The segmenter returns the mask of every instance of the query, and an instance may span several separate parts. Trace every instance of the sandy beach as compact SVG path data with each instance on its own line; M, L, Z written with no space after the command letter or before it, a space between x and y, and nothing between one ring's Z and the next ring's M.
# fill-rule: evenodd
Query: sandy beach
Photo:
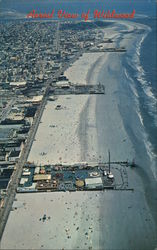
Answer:
M138 170L128 169L129 186L134 188L134 191L108 191L80 192L17 194L1 242L1 249L110 249L114 250L119 249L140 249L144 250L153 249L157 246L156 221L156 213L155 208L156 202L148 201L143 179ZM123 58L125 55L121 53L85 53L64 73L71 83L78 84L98 84L99 82L105 86L105 95L58 96L57 101L48 101L44 112L28 158L28 161L41 165L55 163L96 162L102 162L108 160L108 148L111 152L111 160L119 161L132 160L137 156L137 152L129 133L129 127L122 118L122 106L127 118L134 113L129 112L129 95L130 89L123 65ZM112 27L104 29L104 36L111 37L114 39L113 45L124 46L127 50L126 54L132 53L134 44L140 41L142 32L145 27L135 23L119 21L122 27L119 33L119 24L115 23ZM141 122L139 117L135 124L139 130ZM138 36L134 36L133 32L138 29L140 31ZM41 219L45 213L48 219L44 222ZM61 105L61 109L57 110L56 105ZM153 180L152 173L148 177Z
M98 192L89 192L63 193L61 192L57 193L17 194L17 201L14 202L13 210L10 215L9 220L9 228L6 228L1 247L7 249L89 249L90 246L93 249L117 249L117 245L122 249L151 249L150 244L156 235L152 234L152 220L147 207L141 207L141 193L136 194L136 200L135 198L135 194L131 192L108 191L104 192ZM42 218L45 213L47 218L43 223ZM14 229L16 224L17 230ZM19 221L15 221L17 217Z

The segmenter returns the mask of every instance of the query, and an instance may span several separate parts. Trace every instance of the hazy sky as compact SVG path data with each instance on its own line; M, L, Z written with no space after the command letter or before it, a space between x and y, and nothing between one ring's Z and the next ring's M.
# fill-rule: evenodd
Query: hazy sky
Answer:
M0 0L1 2L0 7L1 5L1 12L5 9L14 10L21 13L26 13L32 10L32 8L41 11L41 10L45 11L49 11L53 8L57 9L58 8L63 8L68 11L69 10L77 11L82 10L80 11L85 10L89 8L92 10L96 8L102 9L114 9L118 11L116 12L126 12L130 10L130 11L134 8L138 14L143 14L151 16L155 16L156 14L156 3L155 5L156 0L87 0L55 0Z

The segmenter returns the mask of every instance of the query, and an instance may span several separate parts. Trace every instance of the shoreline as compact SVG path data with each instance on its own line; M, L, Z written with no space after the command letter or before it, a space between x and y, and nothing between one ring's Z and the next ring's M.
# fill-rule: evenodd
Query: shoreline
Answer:
M56 248L72 249L81 248L89 249L88 247L98 248L115 249L119 248L146 249L155 248L157 243L155 224L150 209L147 204L143 187L141 175L137 174L135 170L129 170L129 181L136 191L132 192L107 191L101 192L85 192L65 193L17 194L14 206L18 209L11 211L2 240L2 250L9 245L9 248L24 249L29 243L32 249L38 248L51 249L53 243ZM120 92L119 83L125 79L120 56L116 54L107 53L95 54L95 61L92 62L93 53L84 55L72 66L64 73L72 83L89 83L94 84L99 81L105 85L106 96L84 96L76 97L62 96L54 103L48 103L36 135L36 140L33 144L30 154L29 159L33 160L38 160L40 164L45 164L49 161L57 163L56 161L68 162L77 161L102 161L107 159L107 155L108 147L111 151L112 160L127 160L123 158L130 156L130 161L136 152L129 137L119 109ZM53 219L41 225L39 219L45 211L47 215L51 215ZM17 223L18 229L15 236L12 233L15 223L15 214L21 218ZM61 104L63 109L59 111L54 110L57 104ZM118 31L112 28L114 37L118 36ZM39 156L41 150L46 151L46 156ZM17 240L23 235L23 244ZM128 30L133 30L132 26L128 24ZM110 27L103 31L110 33ZM31 225L32 233L28 230ZM125 45L129 47L128 40ZM49 125L54 125L53 130ZM49 139L51 132L53 137ZM126 93L122 93L123 98ZM62 159L59 158L61 153ZM25 222L29 219L29 223ZM48 118L47 122L44 121Z

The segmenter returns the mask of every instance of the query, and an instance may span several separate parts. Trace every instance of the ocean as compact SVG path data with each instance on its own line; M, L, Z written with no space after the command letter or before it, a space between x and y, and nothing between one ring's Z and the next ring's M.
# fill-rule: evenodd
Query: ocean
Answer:
M146 29L139 38L133 49L132 53L123 58L123 64L126 75L128 77L130 84L130 93L132 104L129 110L131 114L131 107L134 114L130 117L123 117L124 122L126 126L126 130L130 133L130 137L137 153L135 160L137 159L137 164L144 164L145 168L150 165L154 176L157 180L157 137L156 139L157 131L157 60L156 56L157 52L156 29L156 4L154 0L146 1L147 0L125 1L108 1L110 0L102 1L88 1L84 0L80 1L72 0L74 1L66 0L46 0L42 1L30 0L1 0L1 14L10 12L26 14L30 12L34 9L38 12L51 12L53 8L57 13L57 10L62 9L72 13L80 12L90 10L91 14L95 9L102 10L104 9L112 11L114 9L118 12L131 12L134 8L136 11L136 19L132 20L145 25ZM140 122L140 126L135 126L135 112ZM122 110L124 105L123 100L121 100L121 112L123 116ZM147 160L145 159L144 155L147 155Z
M136 20L139 23L146 25L146 29L140 37L138 42L134 45L136 50L131 54L124 58L123 64L126 69L126 74L131 84L130 88L132 92L132 107L130 107L130 111L134 107L141 124L140 129L138 126L138 136L137 133L137 127L134 125L136 121L130 118L130 131L133 143L135 148L138 153L137 159L139 164L148 169L150 166L156 181L157 179L157 137L156 139L157 131L157 67L157 61L156 56L157 52L156 50L157 46L156 39L156 18L141 18ZM146 162L146 152L149 160Z
M127 53L108 53L107 62L103 62L103 66L98 73L98 81L105 85L105 95L97 97L96 104L96 111L92 110L92 114L96 113L96 118L89 119L88 112L88 108L83 111L83 117L80 121L83 131L80 137L82 140L81 148L84 143L86 148L86 139L90 135L92 139L90 154L96 154L92 147L95 142L93 138L98 137L98 153L102 160L106 159L108 148L111 152L111 160L116 161L134 160L137 166L134 168L128 168L129 174L128 176L129 184L134 190L125 192L118 191L104 191L98 200L91 192L91 199L87 199L83 200L84 204L81 208L80 227L84 230L77 233L77 238L75 245L78 244L84 234L87 222L82 215L83 214L98 211L98 214L94 215L96 219L100 219L100 223L98 227L93 224L94 232L93 239L97 239L95 235L98 234L98 241L93 241L93 245L104 246L108 249L130 249L155 249L157 240L156 234L157 216L156 208L157 202L157 120L157 83L156 32L155 1L147 1L143 0L133 1L115 1L111 3L109 1L78 1L72 0L56 1L40 0L36 1L28 0L1 0L1 8L25 14L35 9L40 12L50 12L53 8L57 9L61 8L71 12L79 12L91 9L91 11L97 8L102 9L115 9L119 12L131 12L134 7L138 18L131 21L144 25L127 36L127 32L124 25L119 25L117 29L126 33L125 45L129 44ZM6 237L6 241L13 245L24 247L24 243L28 244L28 238L30 238L29 244L33 244L37 245L45 240L44 247L47 244L57 244L56 238L50 238L52 233L48 228L43 230L38 223L40 210L33 215L32 211L37 206L43 210L52 213L51 230L56 230L59 236L59 241L64 240L64 236L60 238L60 233L66 217L70 230L73 227L74 217L69 217L66 209L61 210L61 214L58 221L59 207L63 208L64 198L60 198L59 204L55 198L56 207L54 207L57 214L55 217L52 207L52 200L44 200L48 193L41 199L37 193L26 197L32 197L27 200L23 209L20 207L21 218L29 219L29 223L23 223L23 219L18 219L14 237ZM24 235L22 227L27 224L33 229L27 231ZM70 206L70 213L74 212L74 208L75 200L73 199ZM95 97L90 96L89 113L94 105L91 104ZM100 205L95 209L91 200L92 198L95 205ZM19 229L22 236L21 240L17 242L19 238ZM55 228L55 224L59 225L58 232ZM38 230L41 234L35 238ZM119 36L118 46L121 40ZM9 228L10 232L12 232L12 227ZM71 240L65 240L65 243ZM128 39L130 39L131 47ZM88 157L85 152L85 157ZM54 222L54 217L57 222ZM70 219L72 224L69 224Z

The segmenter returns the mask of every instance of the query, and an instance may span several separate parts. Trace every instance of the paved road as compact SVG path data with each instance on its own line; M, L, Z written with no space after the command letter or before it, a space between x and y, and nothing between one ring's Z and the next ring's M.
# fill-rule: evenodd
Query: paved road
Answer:
M27 139L25 143L25 146L22 151L21 156L18 162L15 167L16 167L15 171L13 172L7 192L7 196L6 194L4 201L4 204L0 211L0 239L1 239L7 220L16 194L16 189L18 186L19 180L21 176L23 168L24 165L27 160L32 144L34 140L35 136L37 130L48 98L50 87L51 84L53 79L55 79L60 76L60 74L66 70L74 61L76 61L85 50L81 50L81 51L77 53L75 57L70 61L67 63L52 76L52 79L47 80L47 86L41 103L35 115L33 123L28 135Z
M22 151L21 156L17 164L16 163L16 168L12 175L9 186L7 191L7 195L5 197L3 206L0 211L0 239L1 239L10 211L12 207L13 202L15 198L16 192L20 178L22 173L23 167L25 164L27 160L32 144L34 140L35 136L37 130L48 98L49 94L49 89L50 91L52 81L58 77L72 64L84 53L88 50L88 48L84 48L79 51L70 61L64 64L60 69L56 71L56 73L52 75L52 78L47 80L46 87L43 97L42 101L35 115L33 123L28 135L27 139L25 143L25 146ZM59 42L59 23L57 27L56 41Z
M14 103L15 103L15 99L17 98L13 97L9 102L6 107L2 109L1 117L0 118L0 123L3 119L4 121L9 114L11 110Z

